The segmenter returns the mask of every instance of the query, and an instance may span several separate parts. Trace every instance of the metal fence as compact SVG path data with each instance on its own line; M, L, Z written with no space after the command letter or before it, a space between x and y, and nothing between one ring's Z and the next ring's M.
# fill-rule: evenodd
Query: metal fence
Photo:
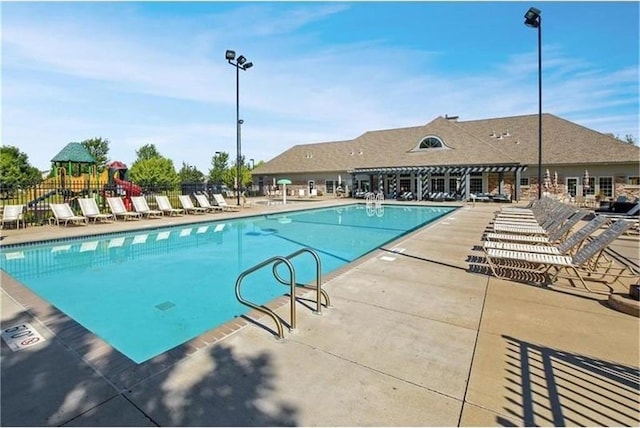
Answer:
M68 203L76 214L81 214L81 210L77 199L83 197L92 197L96 200L101 212L110 213L105 197L116 196L127 196L125 191L114 184L92 180L88 180L83 183L67 183L49 179L35 185L24 188L18 186L14 187L3 185L0 195L0 206L11 205L24 205L24 218L27 225L31 226L48 224L48 221L53 215L49 206L50 203ZM178 196L184 194L193 195L191 194L206 192L211 198L214 193L223 193L218 185L199 183L183 183L175 187L142 187L142 193L151 208L156 208L155 195L167 195L171 203L175 208L181 207Z

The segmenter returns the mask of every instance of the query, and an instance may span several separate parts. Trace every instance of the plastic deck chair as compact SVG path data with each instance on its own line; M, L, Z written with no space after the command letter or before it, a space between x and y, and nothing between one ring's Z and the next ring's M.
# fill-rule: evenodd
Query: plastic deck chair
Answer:
M88 218L84 216L78 216L74 214L71 208L68 203L50 203L50 207L54 215L53 219L50 219L50 223L53 221L56 225L60 225L63 221L66 227L70 221L73 224L77 224L82 223L87 226L88 222Z
M3 228L5 224L15 223L18 230L20 227L21 222L26 229L26 224L23 215L24 205L7 205L3 207L2 218L0 225Z
M194 206L190 196L188 195L179 195L179 200L183 208L187 214L203 214L210 211L209 209Z
M239 211L241 207L229 205L221 194L213 194L214 199L218 207L224 211Z
M79 198L78 201L83 215L89 219L93 219L94 223L100 220L115 220L114 214L100 213L99 208L94 198Z
M155 198L159 209L164 213L170 216L175 215L179 215L184 214L185 210L178 208L173 208L170 202L168 197L164 195L156 195Z
M577 279L587 291L595 293L603 293L588 286L586 281L594 281L602 283L609 287L608 295L612 290L610 284L620 279L626 270L634 277L638 275L628 267L613 267L613 261L603 258L603 252L608 246L632 225L626 222L616 222L605 231L586 244L573 256L563 255L554 255L520 251L501 250L489 248L485 250L485 256L491 270L495 276L504 279L518 281L521 277L518 272L533 272L546 275L548 283L553 284L558 277L568 278L573 285Z
M111 211L116 219L121 216L125 221L130 218L141 219L143 214L136 212L128 211L124 205L123 200L119 197L107 197L106 199Z
M164 215L163 211L159 210L150 209L146 200L144 196L132 196L131 199L135 211L149 218L153 217L158 218Z

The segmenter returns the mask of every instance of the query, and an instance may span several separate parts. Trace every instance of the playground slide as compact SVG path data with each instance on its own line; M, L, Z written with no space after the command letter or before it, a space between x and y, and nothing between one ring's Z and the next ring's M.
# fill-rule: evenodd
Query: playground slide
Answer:
M32 200L27 203L27 206L30 207L37 204L42 201L58 193L58 190L52 190Z
M127 196L138 196L142 194L142 192L141 188L137 185L131 182L117 178L114 178L114 183L119 186L122 186L122 190L126 191Z

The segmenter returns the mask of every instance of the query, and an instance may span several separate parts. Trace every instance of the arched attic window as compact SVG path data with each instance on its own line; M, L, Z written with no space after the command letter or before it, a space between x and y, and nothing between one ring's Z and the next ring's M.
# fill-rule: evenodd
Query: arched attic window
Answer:
M443 149L447 148L442 139L436 136L432 135L427 135L429 136L424 137L414 149L413 151L420 151L436 149Z

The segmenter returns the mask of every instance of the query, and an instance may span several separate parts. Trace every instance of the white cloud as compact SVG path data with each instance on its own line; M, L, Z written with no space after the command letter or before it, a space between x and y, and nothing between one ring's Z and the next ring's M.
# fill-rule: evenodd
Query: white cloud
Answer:
M282 11L263 4L241 5L222 14L200 16L197 21L182 19L151 21L140 18L132 6L117 23L109 13L98 22L66 15L45 20L32 19L3 21L3 144L15 145L28 154L33 165L47 170L50 160L67 142L100 136L112 141L110 158L128 162L135 160L135 150L144 144L155 144L162 154L173 159L177 169L184 161L206 172L215 151L227 151L235 158L235 70L223 61L223 51L229 47L240 46L256 67L241 73L241 106L243 153L247 158L266 161L295 144L351 139L366 131L424 124L441 114L460 115L462 120L537 113L537 53L517 53L492 67L469 69L468 73L442 74L435 70L442 53L390 45L384 39L316 46L313 34L294 32L310 24L347 10L343 4L319 4L312 8L292 8ZM563 52L560 46L544 46L543 110L601 131L638 136L637 116L621 114L617 107L639 102L637 69L604 70ZM162 27L169 30L149 35L146 31ZM238 26L242 20L265 24Z

